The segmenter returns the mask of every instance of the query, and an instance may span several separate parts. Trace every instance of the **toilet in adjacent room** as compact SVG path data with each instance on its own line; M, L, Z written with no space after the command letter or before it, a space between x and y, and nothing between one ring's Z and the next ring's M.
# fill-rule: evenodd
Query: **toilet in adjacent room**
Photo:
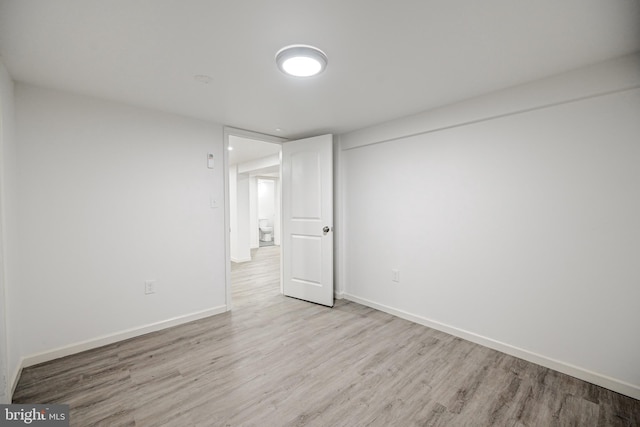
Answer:
M269 226L269 220L267 219L259 219L259 239L262 241L267 242L271 242L272 240L273 227Z

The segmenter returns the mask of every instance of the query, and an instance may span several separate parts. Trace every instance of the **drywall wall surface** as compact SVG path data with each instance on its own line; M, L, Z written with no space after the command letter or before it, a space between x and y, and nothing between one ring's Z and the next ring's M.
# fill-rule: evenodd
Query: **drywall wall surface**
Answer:
M20 245L19 249L21 280L20 291L11 298L20 310L21 354L26 357L81 342L221 307L225 305L225 245L224 206L213 207L212 200L224 201L223 131L221 126L188 118L22 84L18 84L16 90L16 118L18 137ZM219 166L212 169L207 168L207 153L213 153ZM145 294L145 281L155 281L155 294Z
M251 260L250 236L249 189L249 176L245 174L238 174L238 165L229 166L229 184L230 228L230 258L232 262L246 262Z
M237 235L237 261L244 262L251 260L250 235L250 201L249 176L246 174L238 174L237 181L237 206L238 224Z
M636 267L640 254L640 167L640 120L640 89L627 89L485 120L370 145L342 145L342 259L345 296L454 332L525 356L633 396L640 397L640 338L637 332L640 319L637 303L640 299L640 270ZM370 141L378 142L387 135L383 127L369 133ZM402 132L402 123L390 123L393 133ZM464 122L465 117L446 117L449 123ZM392 269L399 270L399 283L392 282ZM491 105L493 99L489 96L479 101Z
M238 222L238 178L237 165L229 166L229 211L230 233L230 259L235 262L239 259L238 232L239 223Z
M18 368L18 358L13 341L15 334L11 334L8 327L11 322L10 316L14 315L15 311L7 301L7 297L11 292L8 287L17 283L14 252L16 243L16 222L17 218L16 187L16 147L14 126L15 122L14 107L14 83L4 65L0 61L0 403L10 403L10 379L12 375Z
M250 176L249 183L249 217L250 239L250 248L253 249L259 248L259 235L258 212L258 205L257 182L257 177L253 176Z

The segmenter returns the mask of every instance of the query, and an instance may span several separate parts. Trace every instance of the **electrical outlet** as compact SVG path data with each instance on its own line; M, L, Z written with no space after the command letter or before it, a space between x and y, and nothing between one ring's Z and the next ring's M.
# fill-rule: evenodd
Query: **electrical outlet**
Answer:
M154 280L146 280L145 282L145 286L144 290L145 294L149 295L150 294L154 294L156 290L156 281Z
M392 281L398 283L400 282L400 273L398 269L392 269Z

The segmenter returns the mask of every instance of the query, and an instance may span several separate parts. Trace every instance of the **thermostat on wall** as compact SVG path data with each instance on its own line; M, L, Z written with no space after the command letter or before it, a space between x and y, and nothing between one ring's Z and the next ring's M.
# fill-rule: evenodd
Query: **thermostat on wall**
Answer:
M209 169L213 169L214 167L214 156L212 153L208 153L207 160L207 165Z

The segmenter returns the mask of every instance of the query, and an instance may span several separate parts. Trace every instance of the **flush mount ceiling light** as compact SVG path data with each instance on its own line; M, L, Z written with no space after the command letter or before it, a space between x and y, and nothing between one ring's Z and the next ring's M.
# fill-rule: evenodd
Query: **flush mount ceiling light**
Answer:
M280 70L286 74L298 77L310 77L321 73L326 67L328 61L326 54L317 48L306 45L293 45L282 48L276 53L276 62Z

